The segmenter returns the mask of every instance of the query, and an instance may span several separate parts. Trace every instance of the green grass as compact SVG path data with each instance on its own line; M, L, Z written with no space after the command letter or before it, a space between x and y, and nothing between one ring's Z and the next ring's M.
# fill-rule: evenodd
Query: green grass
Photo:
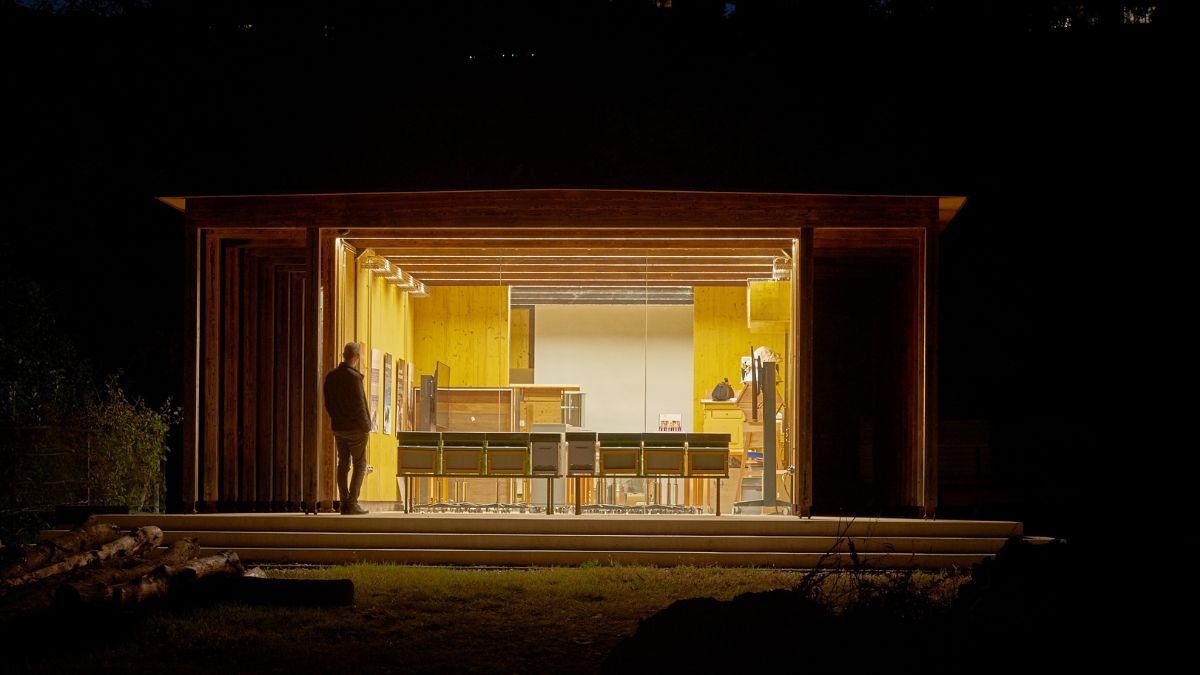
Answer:
M18 672L125 672L129 671L187 673L233 671L271 673L334 672L352 675L371 672L492 673L597 672L603 659L620 640L634 633L639 621L679 599L704 596L728 599L745 592L798 587L806 574L792 571L682 567L666 568L602 566L598 563L575 568L473 569L366 564L312 569L275 569L269 576L318 579L351 578L356 586L356 605L329 609L254 607L230 604L161 612L96 627L93 636L47 651L16 650ZM841 573L810 578L813 595L834 607L897 594L917 598L921 607L946 605L965 576L948 574L883 574L866 576Z

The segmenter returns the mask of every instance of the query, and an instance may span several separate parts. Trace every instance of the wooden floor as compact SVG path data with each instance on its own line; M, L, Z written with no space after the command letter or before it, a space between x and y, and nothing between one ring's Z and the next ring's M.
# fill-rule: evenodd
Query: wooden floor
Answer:
M102 517L126 528L157 524L166 534L164 545L182 537L196 537L206 553L232 548L247 562L332 564L365 561L434 565L519 566L576 565L591 561L629 565L753 566L787 568L854 566L883 569L967 567L995 553L1009 537L1024 535L1021 522L942 520L773 516L606 515L412 514L386 512L357 516L274 513L172 515L153 514Z

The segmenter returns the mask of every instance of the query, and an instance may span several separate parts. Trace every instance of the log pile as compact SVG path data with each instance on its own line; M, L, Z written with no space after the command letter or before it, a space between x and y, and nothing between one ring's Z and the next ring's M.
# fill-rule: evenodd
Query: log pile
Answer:
M163 533L158 527L149 526L127 531L93 519L51 540L23 548L0 568L0 612L12 616L40 610L85 608L103 610L131 609L175 595L189 587L197 586L201 580L241 576L245 570L236 553L230 550L201 558L199 542L193 538L181 539L162 549Z
M267 578L260 568L245 570L235 551L222 551L214 555L201 556L200 543L194 538L180 538L163 549L163 533L159 527L147 526L128 531L93 518L56 538L12 552L5 550L7 562L0 565L0 619L24 616L38 612L92 610L107 611L136 609L162 600L181 599L231 600L243 603L300 606L333 606L353 604L354 585L350 579L323 580Z

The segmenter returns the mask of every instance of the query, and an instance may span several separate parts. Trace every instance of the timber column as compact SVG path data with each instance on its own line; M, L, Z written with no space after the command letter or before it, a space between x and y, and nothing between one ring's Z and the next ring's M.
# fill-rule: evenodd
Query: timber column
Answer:
M194 513L198 496L198 451L200 435L199 431L201 324L200 305L202 294L202 254L203 248L200 230L190 220L185 223L185 304L183 390L183 416L180 494L173 504L172 510L181 513Z
M318 506L318 490L322 441L322 357L323 317L321 236L319 228L309 227L306 233L307 268L305 278L305 305L308 311L304 312L304 343L303 369L305 381L304 391L303 462L303 496L301 503L306 513L316 513Z
M813 390L813 325L814 321L813 302L813 227L803 227L793 245L793 280L792 306L794 345L792 352L795 358L794 427L796 467L793 492L796 502L792 511L799 517L811 517L812 496L813 436L812 396Z
M919 261L921 293L920 297L922 341L919 345L922 378L919 383L922 408L918 423L921 433L921 464L919 473L920 489L918 494L922 516L927 519L935 517L938 495L938 386L938 326L937 322L938 308L937 288L938 282L938 244L939 234L935 212L931 223L925 228L921 242Z

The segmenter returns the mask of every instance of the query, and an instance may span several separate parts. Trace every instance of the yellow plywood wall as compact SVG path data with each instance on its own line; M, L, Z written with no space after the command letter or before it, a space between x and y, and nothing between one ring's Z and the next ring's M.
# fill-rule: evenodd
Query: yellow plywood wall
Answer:
M702 430L703 415L699 401L710 397L712 389L724 378L728 378L735 391L741 389L740 376L740 357L749 355L751 344L755 349L764 345L778 353L781 357L785 356L786 332L751 332L748 326L747 294L746 287L695 287L693 320L694 398L693 428L698 432ZM780 363L780 379L786 376Z
M527 308L512 308L511 313L510 344L510 367L514 369L526 369L530 367L530 326L531 310Z
M414 337L414 355L417 377L422 374L432 374L439 360L450 367L450 387L488 387L509 386L509 305L508 286L478 286L466 287L438 286L430 289L430 297L413 299Z
M340 343L356 340L365 343L359 367L364 374L364 385L369 388L372 349L392 354L393 369L391 406L395 406L396 370L400 358L410 363L413 356L413 311L409 295L361 266L363 255L356 262L351 252L344 256L345 264L338 264L342 282L342 299L347 312L339 318ZM378 432L370 434L367 456L373 470L365 478L360 499L367 501L397 501L395 426L398 422L393 411L392 435L382 434L382 421ZM385 398L380 390L379 400L381 407ZM383 385L381 373L379 387Z

